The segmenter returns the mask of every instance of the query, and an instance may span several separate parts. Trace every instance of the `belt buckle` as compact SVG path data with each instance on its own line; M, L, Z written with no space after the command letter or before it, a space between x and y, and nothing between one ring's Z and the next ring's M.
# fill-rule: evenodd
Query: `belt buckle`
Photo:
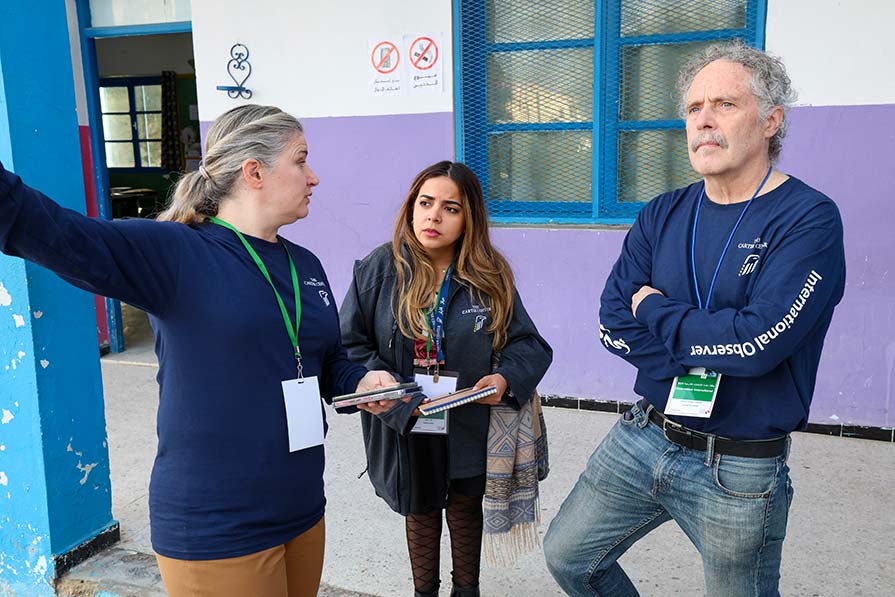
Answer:
M663 419L663 423L662 428L667 438L667 433L669 428L676 432L691 435L690 431L684 426L680 424L665 417Z
M663 421L662 429L666 439L680 446L692 448L693 436L693 432L681 424L666 418ZM678 435L677 439L672 439L669 435L669 429Z

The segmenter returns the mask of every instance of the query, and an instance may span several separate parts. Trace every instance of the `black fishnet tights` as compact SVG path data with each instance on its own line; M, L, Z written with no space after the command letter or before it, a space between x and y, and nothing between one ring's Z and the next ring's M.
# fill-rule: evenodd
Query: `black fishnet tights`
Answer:
M440 560L440 541L442 530L442 510L436 510L423 514L407 514L406 519L406 531L408 547L412 569L415 591L422 594L431 594L437 592L440 582L439 576Z
M453 583L455 588L469 588L478 586L479 582L483 526L482 496L468 496L457 494L450 494L447 510L447 520L450 533L453 570Z
M452 492L448 496L447 519L450 532L453 573L453 582L456 587L473 587L478 585L479 581L483 525L482 496L466 496ZM415 590L421 594L436 593L440 584L440 542L442 530L442 510L436 510L422 514L409 514L406 518L406 532Z

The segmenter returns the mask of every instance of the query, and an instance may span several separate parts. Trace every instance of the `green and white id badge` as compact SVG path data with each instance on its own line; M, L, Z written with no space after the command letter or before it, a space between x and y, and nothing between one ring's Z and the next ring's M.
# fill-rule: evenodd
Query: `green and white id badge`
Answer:
M415 369L415 376L414 381L420 386L420 390L428 397L432 398L454 392L456 389L459 373L444 371L439 371L437 382L434 375L429 375L425 369ZM449 412L446 410L439 413L419 418L412 429L411 433L439 434L444 435L448 434Z
M664 411L665 415L671 415L707 418L711 416L721 379L721 374L700 367L691 369L687 375L674 378Z
M324 444L324 434L323 413L319 388L318 378L314 376L283 381L282 384L287 420L289 451L292 452Z

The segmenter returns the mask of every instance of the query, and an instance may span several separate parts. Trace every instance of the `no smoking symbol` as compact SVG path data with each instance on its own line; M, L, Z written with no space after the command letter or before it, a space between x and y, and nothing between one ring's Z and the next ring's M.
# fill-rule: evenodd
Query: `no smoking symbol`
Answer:
M439 53L437 45L434 40L428 37L419 37L411 43L411 63L414 68L421 70L428 70L435 66L438 60Z
M384 74L388 74L396 70L398 66L400 58L399 52L397 46L393 43L388 41L384 41L377 44L372 51L371 59L374 69L380 73Z

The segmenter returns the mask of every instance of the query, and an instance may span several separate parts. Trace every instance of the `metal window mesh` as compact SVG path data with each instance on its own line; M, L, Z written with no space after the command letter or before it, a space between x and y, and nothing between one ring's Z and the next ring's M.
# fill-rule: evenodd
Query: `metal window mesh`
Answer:
M528 0L486 0L486 40L491 43L526 42L550 41L582 38L593 39L594 33L595 7L593 1L557 0L536 1Z
M491 53L487 58L487 76L491 83L488 101L488 122L492 124L512 123L529 124L533 123L588 122L593 118L593 48L574 48L569 49L519 51Z
M591 195L592 141L592 131L564 131L560 132L520 132L495 134L488 137L488 149L491 198L499 198L503 202L585 202L589 204ZM512 206L498 205L491 210L505 208L512 211Z
M746 25L746 2L742 0L623 0L621 4L620 35L623 37L708 31L722 29L744 29Z
M683 186L699 177L690 168L675 86L679 69L691 56L720 39L741 37L752 43L755 37L754 0L462 0L460 13L462 114L461 141L464 158L482 180L492 216L580 221L633 217L642 204L662 192Z
M618 136L619 153L617 180L617 201L622 204L642 203L651 199L660 193L682 187L694 181L697 175L692 171L686 149L686 134L684 130L646 130L644 131L619 131Z

